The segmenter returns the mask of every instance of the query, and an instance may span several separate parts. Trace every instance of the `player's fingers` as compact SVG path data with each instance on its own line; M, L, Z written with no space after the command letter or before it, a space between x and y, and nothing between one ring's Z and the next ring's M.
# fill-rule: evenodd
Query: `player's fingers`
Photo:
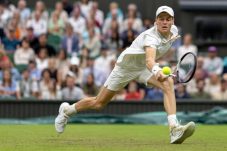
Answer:
M156 80L160 79L161 75L159 71L155 76Z

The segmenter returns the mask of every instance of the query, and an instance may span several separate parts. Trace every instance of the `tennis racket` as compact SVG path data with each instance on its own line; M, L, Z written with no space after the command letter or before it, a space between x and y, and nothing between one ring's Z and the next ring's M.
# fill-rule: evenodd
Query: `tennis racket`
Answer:
M190 81L193 77L196 69L197 63L197 58L195 54L191 52L188 52L184 54L179 61L176 66L174 70L173 69L173 73L168 76L171 76L175 78L177 83L186 83Z

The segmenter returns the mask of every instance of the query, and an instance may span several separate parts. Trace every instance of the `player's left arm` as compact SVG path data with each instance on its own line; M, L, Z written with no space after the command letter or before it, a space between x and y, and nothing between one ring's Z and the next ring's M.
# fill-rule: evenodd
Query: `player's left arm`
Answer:
M156 54L156 49L148 46L145 47L146 60L146 64L147 68L151 71L153 66L157 63L155 62Z
M161 68L160 69L158 62L157 64L155 60L156 56L156 49L152 47L146 46L143 48L145 49L146 59L146 65L149 70L150 71L154 74L156 79L162 82L163 81L166 79L166 76L162 73Z

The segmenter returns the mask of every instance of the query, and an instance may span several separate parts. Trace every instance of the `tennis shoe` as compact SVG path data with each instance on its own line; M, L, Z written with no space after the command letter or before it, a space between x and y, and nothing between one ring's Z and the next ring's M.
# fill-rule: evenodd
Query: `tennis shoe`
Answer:
M170 135L170 143L173 144L180 144L184 142L184 140L191 136L194 133L195 129L195 123L193 122L189 122L189 123L185 125L181 125L171 128Z
M69 103L64 102L64 103L61 104L59 108L59 113L57 117L55 119L55 128L58 133L63 133L66 125L68 121L69 117L70 116L66 115L65 111L67 108L68 106L69 108Z

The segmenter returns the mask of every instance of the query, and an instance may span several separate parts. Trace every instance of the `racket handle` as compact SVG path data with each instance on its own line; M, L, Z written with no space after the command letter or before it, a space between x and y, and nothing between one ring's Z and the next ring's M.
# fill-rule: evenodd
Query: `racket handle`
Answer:
M170 74L167 76L171 77L169 76L173 77L177 77L176 76L175 74Z
M164 79L167 79L169 77L174 77L175 79L176 75L172 74L168 74L170 75L166 75Z

